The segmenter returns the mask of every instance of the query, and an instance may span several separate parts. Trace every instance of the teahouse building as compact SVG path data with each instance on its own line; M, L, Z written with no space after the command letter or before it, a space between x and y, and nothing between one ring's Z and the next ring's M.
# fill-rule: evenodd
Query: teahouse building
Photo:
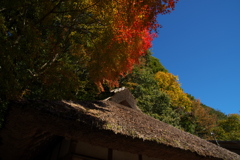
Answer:
M121 99L120 104L110 98L109 100L90 102L66 101L31 101L11 102L5 125L0 132L0 160L27 160L31 159L36 160L240 160L240 156L203 139L182 131L142 113L137 107L128 107L135 102ZM126 95L130 91L123 90Z

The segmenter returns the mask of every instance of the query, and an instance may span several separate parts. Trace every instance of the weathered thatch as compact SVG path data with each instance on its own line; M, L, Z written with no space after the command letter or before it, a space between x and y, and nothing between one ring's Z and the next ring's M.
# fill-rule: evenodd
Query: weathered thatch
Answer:
M127 88L123 87L115 90L110 91L114 93L111 97L107 98L106 100L112 101L116 103L121 104L128 107L139 110L140 112L140 110L137 105L137 103L135 99L131 93Z
M182 131L146 115L139 111L109 101L87 102L79 102L59 101L55 102L49 101L26 101L22 102L15 102L11 103L9 113L7 117L5 126L0 132L1 143L0 148L0 155L3 160L8 159L29 159L41 152L45 143L52 142L56 136L60 136L75 140L79 140L93 144L115 149L162 159L167 160L221 160L240 160L240 156L236 154L190 134Z

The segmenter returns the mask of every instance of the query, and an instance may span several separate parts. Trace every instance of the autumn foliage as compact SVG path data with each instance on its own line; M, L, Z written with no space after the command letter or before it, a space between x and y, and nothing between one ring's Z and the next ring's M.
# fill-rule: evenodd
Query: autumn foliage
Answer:
M167 93L171 98L171 105L176 108L184 109L185 111L190 112L191 110L191 102L187 95L182 89L178 80L178 77L173 75L173 74L165 72L157 72L155 76L156 79L158 83L159 87L159 89L163 92Z
M26 99L31 100L43 99L56 100L67 99L90 100L102 99L99 92L106 88L117 87L120 80L120 85L128 86L131 90L138 102L138 106L147 114L181 129L197 135L205 134L201 137L209 138L209 132L213 131L218 139L225 140L239 140L240 135L239 130L239 115L235 114L227 116L222 113L210 109L193 98L189 99L189 95L183 92L177 77L167 71L156 58L150 56L146 51L151 47L151 43L157 32L159 25L156 19L157 15L169 13L174 9L177 0L20 0L16 1L10 0L2 0L0 4L0 115L0 126L9 101Z
M147 50L151 47L151 42L156 35L154 32L159 25L156 20L156 16L161 13L162 14L169 13L174 7L176 1L172 0L158 1L160 0L138 0L140 1L132 0L121 0L117 1L101 2L96 5L96 10L100 9L102 14L104 17L101 23L106 26L103 36L107 35L107 39L103 37L96 41L97 46L102 46L92 52L90 67L91 72L90 73L92 78L97 85L101 88L102 84L106 82L111 86L115 86L119 84L118 83L119 76L123 76L127 73L132 70L133 65L139 62L139 58L145 54Z
M120 0L116 1L106 0L70 0L48 1L42 0L38 1L24 0L19 0L16 4L11 1L0 1L0 64L1 68L0 73L1 77L7 77L0 81L2 85L0 88L1 93L5 99L39 98L62 99L66 99L78 98L86 93L95 92L93 84L96 84L100 90L103 90L103 85L110 87L117 86L119 78L131 72L133 65L139 62L139 58L144 55L151 46L151 42L156 35L155 32L158 26L156 19L156 15L168 13L174 9L174 5L177 0Z
M195 129L197 134L202 136L203 138L208 139L212 139L211 134L212 129L217 126L217 116L213 114L211 114L210 109L205 107L201 104L200 100L193 100L192 103L192 113L195 119L195 123L197 124Z

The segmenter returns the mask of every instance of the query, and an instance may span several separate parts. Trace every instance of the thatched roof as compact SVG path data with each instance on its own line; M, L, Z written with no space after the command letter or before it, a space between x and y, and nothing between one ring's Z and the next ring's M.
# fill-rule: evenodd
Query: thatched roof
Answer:
M190 134L182 131L146 115L139 111L108 101L88 102L52 101L25 101L23 102L15 102L11 103L9 112L5 126L0 132L1 143L0 148L0 155L3 159L29 159L41 151L41 146L54 138L54 136L62 136L71 139L84 141L93 144L138 154L141 154L166 160L218 160L222 159L227 160L240 160L240 156L236 154Z
M137 105L137 103L135 99L129 90L130 89L128 89L124 87L120 88L110 91L115 94L112 95L112 96L106 99L107 100L120 104L121 104L128 107L139 110L140 112L140 110Z

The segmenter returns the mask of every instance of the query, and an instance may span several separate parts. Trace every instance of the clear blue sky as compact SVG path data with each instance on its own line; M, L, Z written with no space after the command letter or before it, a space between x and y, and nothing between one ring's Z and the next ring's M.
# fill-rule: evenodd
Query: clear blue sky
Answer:
M158 16L158 21L164 27L159 30L159 36L153 42L152 52L154 53L153 56L157 57L160 61L170 73L177 75L184 91L192 95L196 98L201 100L202 103L221 111L226 114L235 113L240 114L240 0L231 0L227 1L223 0L180 0L176 5L175 10L170 14Z

